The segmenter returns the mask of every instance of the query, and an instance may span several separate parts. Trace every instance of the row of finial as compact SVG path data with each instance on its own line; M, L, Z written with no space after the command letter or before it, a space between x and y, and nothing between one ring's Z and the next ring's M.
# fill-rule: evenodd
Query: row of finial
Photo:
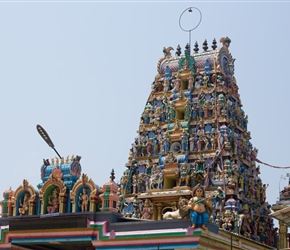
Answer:
M73 154L70 158L70 155L68 155L65 161L64 157L60 158L60 159L57 157L51 158L51 161L48 160L50 159L43 159L43 161L46 166L53 165L57 165L59 164L59 160L60 160L60 164L68 164L76 160L80 162L81 156L76 156L75 158Z
M208 44L206 39L203 43L203 49L205 53L208 49ZM198 53L199 49L199 45L198 44L196 40L193 51L196 53ZM178 45L176 51L176 55L179 56L180 56L182 52L181 53L181 49L180 45ZM214 51L217 47L216 43L217 45L216 39L213 39L212 46L211 46ZM190 52L190 45L187 43L185 47L186 50L184 51Z

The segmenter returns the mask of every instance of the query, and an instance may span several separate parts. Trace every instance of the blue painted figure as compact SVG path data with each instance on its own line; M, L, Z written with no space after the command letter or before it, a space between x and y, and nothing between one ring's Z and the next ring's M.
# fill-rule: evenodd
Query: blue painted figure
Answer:
M148 135L149 140L151 137L152 139L155 138L155 134L153 130L151 130Z
M207 58L205 64L204 69L206 74L209 75L211 70L209 58L208 60Z
M170 140L168 132L166 130L164 137L164 152L167 153L169 151L170 147Z
M143 116L142 114L144 124L149 124L150 118L149 110L150 109L146 108L143 113Z
M165 78L170 79L172 75L171 70L167 64L165 71Z
M205 133L211 133L212 129L212 127L209 123L205 126L204 131L205 129Z
M173 103L171 101L169 111L169 120L172 121L175 119L175 112L176 114L175 108Z
M183 128L181 139L181 147L182 151L187 151L188 145L188 136L184 129Z
M206 224L208 223L209 215L206 208L212 208L212 204L211 200L212 198L211 194L207 199L205 196L205 191L201 184L199 184L194 187L192 194L193 198L191 198L188 204L188 208L190 209L190 215L192 223L192 227L193 229L197 227L197 226L201 226L202 229L206 229Z
M184 131L186 130L183 130L182 137L182 141L181 145L182 147L182 151L187 151L188 147L188 136L186 132Z
M165 122L166 120L166 115L164 111L161 111L161 122Z

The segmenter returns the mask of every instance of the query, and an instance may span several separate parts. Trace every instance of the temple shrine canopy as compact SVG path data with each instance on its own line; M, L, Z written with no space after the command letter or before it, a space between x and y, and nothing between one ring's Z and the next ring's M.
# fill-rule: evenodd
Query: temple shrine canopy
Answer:
M140 119L140 125L129 152L128 161L118 184L114 181L115 176L112 170L110 181L99 187L85 174L81 174L80 156L59 159L45 160L41 168L41 183L37 186L39 190L34 189L25 179L16 191L8 190L4 192L4 200L0 202L3 217L31 216L35 215L44 216L67 214L112 212L118 214L117 220L134 220L143 225L141 221L165 221L159 224L165 226L166 219L184 219L190 229L184 231L185 236L200 229L207 230L207 226L212 233L218 233L213 228L219 228L219 232L234 233L247 241L256 242L255 248L277 245L273 220L269 215L271 206L266 202L266 193L267 185L263 184L260 176L260 168L255 161L258 151L250 142L251 136L247 128L248 118L243 109L234 73L234 59L229 51L231 41L227 36L220 39L222 45L218 50L215 38L209 51L207 40L202 45L203 52L199 52L199 45L195 43L192 54L187 44L183 55L179 44L174 57L172 53L173 47L163 48L164 56L157 61L157 73L151 86L151 90ZM123 233L119 226L114 231L114 238ZM138 226L134 226L134 230L138 230ZM107 245L106 240L102 244Z

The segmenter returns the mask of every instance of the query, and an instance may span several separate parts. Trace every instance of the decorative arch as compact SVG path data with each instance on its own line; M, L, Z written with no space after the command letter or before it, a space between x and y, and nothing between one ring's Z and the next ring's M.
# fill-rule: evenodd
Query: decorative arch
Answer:
M38 195L35 190L33 186L29 184L29 182L25 179L23 179L23 184L18 187L14 193L13 200L14 198L13 211L13 216L24 215L33 215L37 213L37 203ZM25 195L29 196L28 197L28 203L26 206L24 200Z
M89 179L87 175L83 173L81 177L74 185L71 191L70 192L70 198L72 206L72 212L80 212L82 211L81 207L82 201L80 197L83 193L83 189L86 189L88 197L88 205L87 209L91 212L95 212L97 209L97 204L101 202L100 201L98 190L96 185L91 178Z
M59 178L55 179L53 176L49 176L51 177L45 182L40 190L39 195L39 196L41 203L41 214L47 214L47 208L49 204L49 200L48 202L49 197L53 195L54 190L58 190L58 201L59 205L58 210L59 213L65 213L66 209L66 204L67 198L66 187L63 181Z

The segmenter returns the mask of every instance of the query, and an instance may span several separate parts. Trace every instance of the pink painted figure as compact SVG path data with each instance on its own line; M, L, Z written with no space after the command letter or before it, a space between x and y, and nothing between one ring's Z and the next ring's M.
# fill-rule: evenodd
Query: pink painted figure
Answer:
M151 156L152 152L152 138L150 138L146 145L146 149L149 156Z
M57 163L54 169L53 168L51 175L51 179L55 180L62 179L63 173L62 175L62 170L60 169L58 164Z
M49 206L47 206L47 211L50 215L50 213L54 213L59 211L59 195L56 189L54 190L53 191L53 197L51 200L51 194L48 198L48 202Z
M148 219L148 220L152 219L153 211L153 209L151 205L150 206L150 202L149 199L146 199L144 203L144 205L142 211L142 215L141 219Z

